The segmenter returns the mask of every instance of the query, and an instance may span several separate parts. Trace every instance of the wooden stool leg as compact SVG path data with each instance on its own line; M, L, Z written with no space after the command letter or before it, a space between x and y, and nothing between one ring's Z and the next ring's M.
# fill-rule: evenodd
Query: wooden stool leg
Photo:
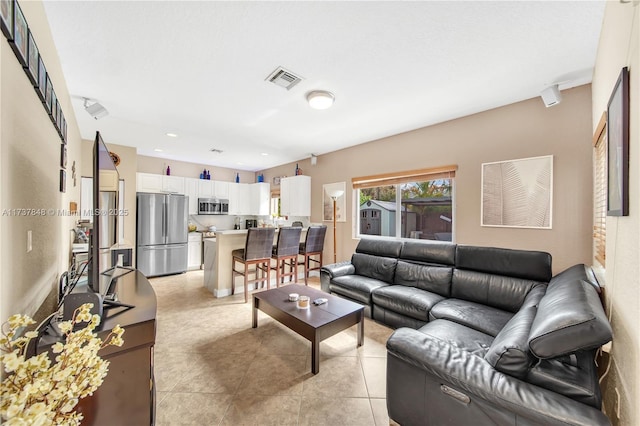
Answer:
M235 261L232 256L232 290L231 295L234 295L235 289L235 279L236 275L235 270Z
M249 272L248 270L249 266L246 262L244 265L245 269L244 278L244 300L246 304L248 300L248 278Z

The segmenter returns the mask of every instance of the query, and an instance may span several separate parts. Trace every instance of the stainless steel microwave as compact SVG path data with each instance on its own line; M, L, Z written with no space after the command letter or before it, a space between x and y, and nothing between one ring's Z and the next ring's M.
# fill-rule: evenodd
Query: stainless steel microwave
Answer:
M228 215L229 202L227 199L207 198L198 198L198 215Z

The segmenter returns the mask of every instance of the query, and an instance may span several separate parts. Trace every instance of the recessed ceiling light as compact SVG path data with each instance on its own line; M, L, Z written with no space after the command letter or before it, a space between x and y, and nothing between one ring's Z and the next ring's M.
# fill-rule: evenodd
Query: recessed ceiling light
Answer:
M327 109L331 107L334 103L335 97L332 93L327 91L320 90L318 91L313 91L308 93L306 97L309 104L312 108L320 110Z
M167 133L166 132L166 136L174 138L176 138L178 135L174 133L169 133L171 132Z
M268 156L269 154L264 152L260 154L263 156Z
M157 149L154 149L155 152L163 152L163 149L155 148Z
M244 165L244 163L240 162L235 163L238 165Z

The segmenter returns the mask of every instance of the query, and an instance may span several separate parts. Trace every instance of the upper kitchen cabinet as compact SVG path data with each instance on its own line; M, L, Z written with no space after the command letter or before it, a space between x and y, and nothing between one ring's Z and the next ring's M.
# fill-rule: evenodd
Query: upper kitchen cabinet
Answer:
M200 179L192 178L185 178L185 193L188 197L188 201L189 205L188 208L189 215L197 215L198 213L199 184Z
M218 181L208 180L199 180L199 187L198 196L201 198L208 198L229 199L229 182Z
M256 183L250 185L251 207L251 214L261 216L266 216L270 214L270 183Z
M162 193L185 194L185 178L181 177L144 173L137 173L137 192L158 193Z
M251 215L250 187L249 184L243 183L231 183L229 186L229 214L238 215Z
M281 179L280 183L281 215L286 216L311 216L311 180L310 176L302 175L287 177Z

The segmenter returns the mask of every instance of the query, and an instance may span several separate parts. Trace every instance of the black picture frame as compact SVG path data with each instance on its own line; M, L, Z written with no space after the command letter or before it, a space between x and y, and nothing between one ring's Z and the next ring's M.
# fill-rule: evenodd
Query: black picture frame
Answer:
M38 81L39 61L39 50L36 44L31 31L29 29L28 34L28 54L26 71L28 76L32 83L34 87L38 87L39 79Z
M62 122L62 140L65 145L67 144L67 122L63 115Z
M608 167L607 186L607 216L629 216L629 76L628 67L623 67L610 97L607 107L607 139L608 143L607 162Z
M38 63L38 84L36 92L38 96L44 104L46 97L46 91L47 75L46 68L43 61L41 56L39 54Z
M23 67L27 66L28 36L28 26L25 18L18 3L14 1L13 32L13 38L11 45L18 60Z
M47 112L50 114L52 113L52 105L53 87L49 76L47 72L46 80L45 97L45 104Z
M14 6L15 0L0 0L0 25L2 33L4 34L8 41L13 41L13 32Z
M58 104L57 97L55 90L52 90L51 99L51 107L50 118L54 125L56 125L56 120Z
M67 149L66 145L62 144L61 145L61 153L60 166L64 169L66 169L67 163Z
M60 172L60 178L59 189L61 193L65 193L66 191L66 171L61 169Z

